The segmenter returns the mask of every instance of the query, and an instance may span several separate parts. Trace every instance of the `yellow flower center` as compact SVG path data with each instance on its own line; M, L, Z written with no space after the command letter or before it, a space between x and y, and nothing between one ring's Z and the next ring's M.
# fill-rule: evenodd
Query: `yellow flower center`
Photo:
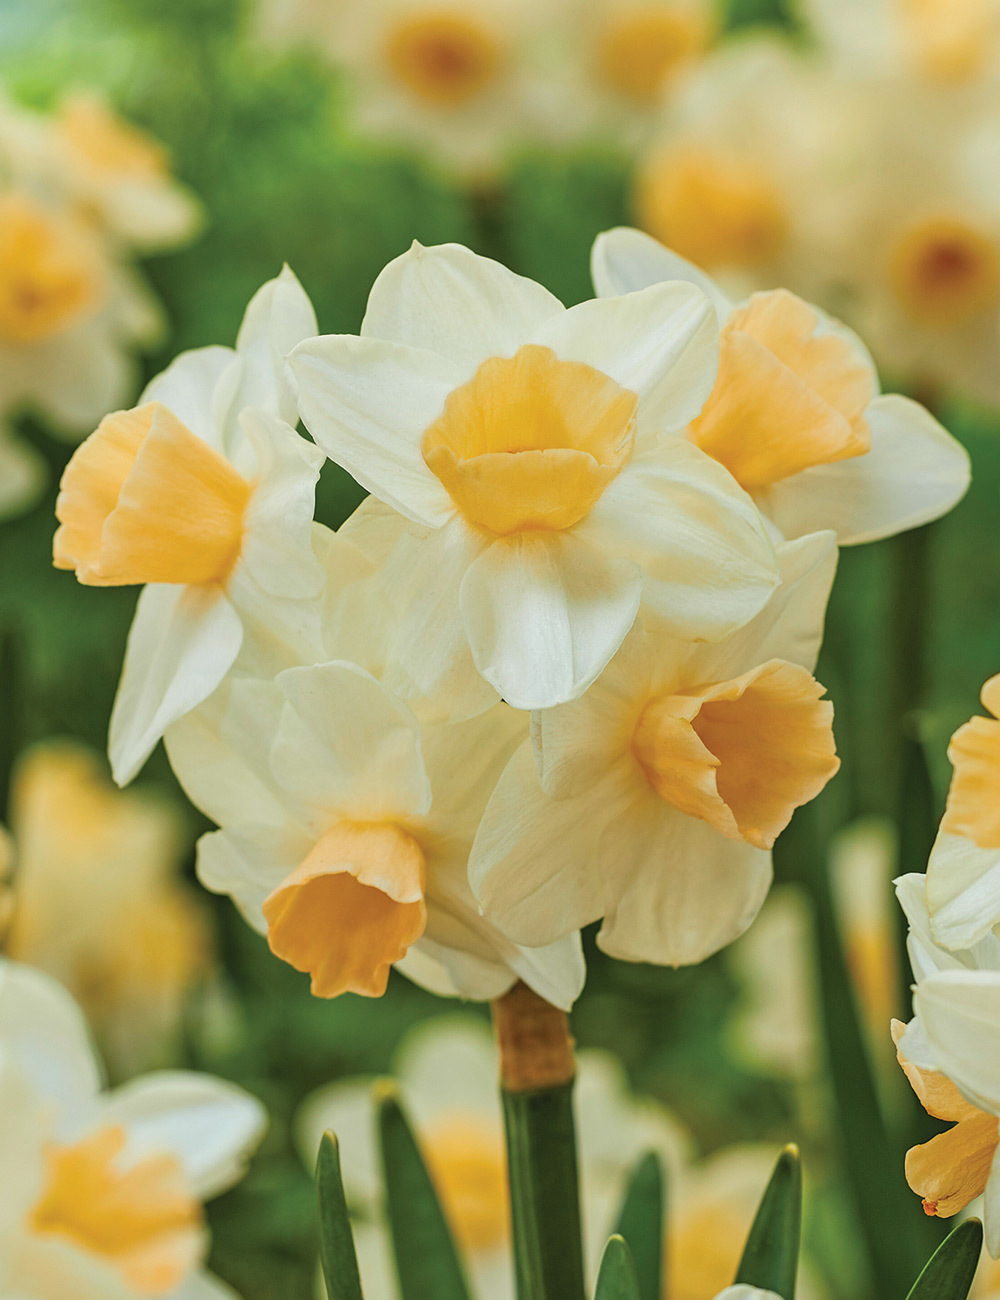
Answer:
M91 167L104 173L146 179L158 179L168 174L169 166L167 151L162 145L112 112L98 100L87 96L77 96L63 103L57 118L57 128L64 142Z
M711 25L706 15L687 8L651 8L634 11L612 19L601 32L597 53L597 71L600 78L612 91L642 106L654 104L661 90L685 67L695 60L707 47L711 34Z
M1000 720L1000 674L990 679L983 688L981 699L993 718L975 717L958 729L949 744L948 755L954 767L942 828L946 832L969 839L980 848L991 849L1000 848Z
M396 80L418 100L435 107L456 107L469 103L494 80L503 62L504 52L495 34L468 14L441 10L409 16L397 23L385 40L384 53L388 66Z
M73 1144L54 1146L47 1152L45 1187L31 1215L31 1227L36 1233L59 1235L118 1268L128 1286L142 1294L156 1296L172 1291L197 1264L202 1250L202 1221L200 1204L187 1192L179 1163L170 1155L150 1156L129 1165L120 1160L126 1147L126 1135L120 1127L110 1125Z
M55 567L75 570L79 581L89 585L172 583L204 584L225 581L240 555L244 514L252 487L219 453L192 432L163 405L155 402L109 415L73 455L62 477L55 511L61 525L54 538Z
M892 288L903 309L917 323L948 327L961 324L1000 303L1000 248L986 234L963 221L946 217L924 219L905 230L890 253L889 274Z
M673 1300L707 1300L723 1292L731 1285L738 1266L752 1211L744 1215L737 1213L735 1207L720 1199L710 1201L688 1208L680 1207L671 1228L670 1248L666 1253L667 1295Z
M722 463L745 489L752 492L812 467L864 454L870 447L870 431L863 415L868 404L877 394L875 375L842 335L818 330L821 321L815 309L785 290L754 294L747 306L733 311L721 331L720 364L716 385L700 416L688 429L688 437L705 452Z
M331 998L348 991L376 997L385 992L390 968L424 932L427 916L425 899L426 865L422 850L414 838L393 822L358 823L339 821L323 835L301 865L267 897L263 905L269 946L278 957L312 976L312 994Z
M954 1122L954 1126L923 1144L908 1150L905 1162L905 1173L909 1187L921 1197L926 1215L951 1218L984 1192L1000 1139L997 1117L979 1109L963 1097L954 1083L943 1074L917 1067L897 1053L899 1062L921 1105L933 1117ZM892 1021L893 1040L898 1044L906 1027L900 1022Z
M510 1234L504 1145L499 1131L474 1112L449 1114L430 1126L422 1136L428 1166L452 1228L461 1246L470 1254L492 1250L505 1244Z
M54 336L98 304L103 290L99 264L92 248L74 225L24 196L12 193L0 199L0 344L31 344Z
M997 17L993 0L897 0L899 16L902 22L904 43L913 62L930 79L947 82L961 82L981 73L994 47L997 30Z
M425 462L447 489L459 511L471 523L500 536L531 529L558 530L570 528L586 515L632 454L637 396L602 373L582 363L559 361L548 347L525 345L511 358L491 358L482 363L471 381L449 393L442 415L425 431L422 447Z
M748 160L720 154L695 146L685 146L654 156L638 178L636 204L639 224L672 250L704 267L755 267L770 260L780 252L787 234L787 213L779 192L764 170Z
M832 732L832 704L821 699L824 689L804 668L781 660L772 660L732 680L654 696L645 706L633 731L632 750L655 793L684 813L702 819L726 836L768 850L791 819L794 809L815 797L839 768Z

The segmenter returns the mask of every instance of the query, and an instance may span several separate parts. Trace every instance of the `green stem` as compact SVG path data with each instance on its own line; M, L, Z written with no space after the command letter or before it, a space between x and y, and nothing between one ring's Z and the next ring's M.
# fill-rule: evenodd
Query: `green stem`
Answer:
M515 1267L518 1300L584 1300L584 1274L578 1172L572 1097L575 1067L566 1017L521 983L494 1004L494 1021L500 1046L502 1094L507 1143Z

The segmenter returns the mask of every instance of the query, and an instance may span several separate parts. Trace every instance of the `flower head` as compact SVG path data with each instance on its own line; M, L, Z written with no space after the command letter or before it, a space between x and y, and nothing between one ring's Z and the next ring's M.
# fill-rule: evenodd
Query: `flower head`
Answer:
M969 486L969 459L961 445L919 404L901 396L880 396L875 366L857 335L785 289L754 293L743 305L733 305L707 276L638 230L618 229L598 237L593 255L594 284L601 295L613 295L647 284L687 277L712 295L721 324L720 364L715 389L683 435L728 468L782 534L792 538L825 526L835 530L841 543L865 542L925 523L952 508Z
M603 916L598 942L607 952L627 959L676 964L699 961L743 932L761 905L770 881L770 848L796 807L816 796L838 768L831 730L832 709L811 674L833 571L834 548L828 533L785 546L781 554L783 584L757 618L727 640L708 646L676 641L650 620L648 627L636 627L600 679L577 701L533 715L531 742L523 744L506 769L484 815L470 861L470 878L487 917L520 942L543 942Z
M235 348L211 347L183 354L147 387L138 407L107 416L73 456L63 476L55 511L60 522L53 544L54 563L89 585L147 584L139 600L111 725L110 747L114 776L121 784L133 776L170 723L211 694L236 659L249 625L277 621L289 599L307 600L322 588L322 573L310 549L314 491L321 457L295 430L294 401L283 374L283 356L294 343L316 331L312 309L297 280L287 268L258 292L248 307Z
M9 961L0 962L0 1082L4 1120L0 1140L4 1169L19 1171L9 1183L0 1213L0 1287L30 1300L46 1300L55 1290L79 1296L116 1296L126 1300L171 1295L186 1286L212 1287L214 1281L202 1271L208 1245L202 1203L237 1181L266 1124L260 1104L239 1088L209 1076L178 1071L144 1076L115 1091L102 1091L100 1066L94 1056L83 1019L69 995L46 975Z
M458 246L414 248L382 272L372 291L360 338L328 336L301 344L291 355L303 417L320 446L380 499L413 522L398 540L391 560L410 573L397 601L401 643L426 644L428 676L455 681L471 662L502 698L518 708L546 707L578 696L600 672L634 621L641 595L654 604L677 635L716 640L754 615L776 583L771 552L752 504L720 467L692 446L663 436L684 427L699 411L713 381L716 359L711 307L692 285L668 284L567 310L540 286Z

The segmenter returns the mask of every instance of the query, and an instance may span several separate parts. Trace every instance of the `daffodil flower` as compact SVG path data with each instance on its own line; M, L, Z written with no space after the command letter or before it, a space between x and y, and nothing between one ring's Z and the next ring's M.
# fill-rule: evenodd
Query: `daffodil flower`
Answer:
M976 716L957 730L947 751L954 768L945 811L929 861L927 873L927 898L935 938L948 948L966 949L986 939L1000 922L1000 814L998 810L1000 772L1000 674L986 681L980 697L989 717Z
M953 1122L953 1127L908 1152L905 1171L910 1187L922 1197L926 1214L947 1218L956 1214L985 1192L984 1218L985 1244L992 1258L1000 1258L1000 1085L1000 941L990 933L964 950L945 949L934 937L928 911L925 876L913 874L897 879L897 894L910 926L908 947L915 980L913 1003L914 1017L907 1026L893 1021L893 1034L901 1064L921 1104L932 1116Z
M633 623L643 596L681 637L718 639L753 617L776 583L773 555L756 510L728 473L688 442L662 436L682 429L697 415L715 380L716 347L715 313L702 293L688 284L668 284L567 310L542 287L455 244L426 249L416 246L385 268L372 289L360 336L326 336L303 343L290 354L304 421L323 451L413 524L392 557L406 577L397 590L398 639L424 652L424 674L441 682L457 676L468 648L478 671L508 703L523 709L552 706L580 695L601 671Z
M57 977L81 1003L101 1041L106 1057L119 1076L161 1062L176 1034L187 992L207 971L210 955L207 919L180 874L186 846L179 810L148 792L120 792L107 780L99 755L68 741L37 745L19 758L11 785L11 826L15 864L9 887L10 919L3 938L6 954Z
M967 490L970 474L968 454L921 405L903 396L879 394L877 373L865 347L853 332L786 290L755 293L743 304L734 306L708 276L640 231L620 228L599 236L593 251L593 276L598 294L612 296L663 281L687 279L703 288L715 304L721 327L721 354L717 385L697 418L683 432L685 437L728 468L782 535L792 538L826 527L835 531L841 545L871 541L929 522L950 510Z
M313 309L295 277L287 268L251 299L234 349L213 346L182 354L145 389L136 408L108 415L74 454L63 476L55 513L61 523L54 540L54 562L88 585L142 585L111 721L109 748L114 778L123 784L134 776L169 725L211 695L235 661L246 636L268 641L273 621L297 617L293 603L319 594L324 576L311 547L314 490L323 456L295 432L295 401L283 373L284 356L296 342L315 333Z
M578 935L536 950L512 944L481 916L467 884L467 857L479 818L500 771L527 729L527 718L502 704L463 723L422 728L410 710L358 665L336 661L282 671L274 682L241 677L227 683L229 701L215 727L195 714L170 730L168 745L172 766L193 802L223 827L199 842L198 873L206 888L231 895L249 922L264 933L274 954L312 976L312 992L330 998L348 990L372 997L384 993L392 966L436 993L487 1000L501 995L520 977L553 1004L568 1008L582 988L584 970Z
M6 417L28 411L42 415L55 435L75 441L110 408L134 393L138 378L133 349L154 342L162 327L160 311L134 273L116 261L98 235L72 211L37 196L28 188L0 188L0 413Z
M762 613L742 630L715 646L675 640L653 626L636 628L605 672L581 700L532 715L532 740L514 754L487 807L470 857L470 879L485 915L519 943L543 943L603 917L598 944L613 957L675 965L700 961L745 931L764 900L771 880L771 847L796 807L815 797L838 769L831 728L833 706L821 699L825 689L811 677L836 558L832 535L817 534L781 548L782 584Z
M51 134L52 177L83 214L96 219L113 238L144 251L173 247L193 237L203 217L195 197L171 175L167 150L144 132L114 113L102 99L92 94L75 94L63 99L47 129Z
M51 977L4 959L0 965L0 1162L7 1173L0 1202L0 1292L30 1300L137 1300L145 1296L170 1300L232 1300L233 1292L203 1269L208 1243L202 1203L238 1181L267 1124L261 1104L240 1088L208 1075L177 1071L146 1075L112 1091L103 1091L101 1067L92 1050L84 1020L70 996Z

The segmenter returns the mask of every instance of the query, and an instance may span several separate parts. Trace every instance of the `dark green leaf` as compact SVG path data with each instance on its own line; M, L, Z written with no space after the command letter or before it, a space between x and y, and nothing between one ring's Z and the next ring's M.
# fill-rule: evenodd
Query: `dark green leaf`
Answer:
M387 1207L399 1285L402 1300L469 1300L469 1294L460 1260L436 1192L415 1138L391 1084L378 1084L376 1097Z
M801 1228L801 1168L798 1149L790 1144L780 1155L756 1213L734 1281L774 1292L786 1300L794 1300Z
M319 1204L320 1232L320 1256L329 1300L362 1300L362 1290L341 1175L339 1148L336 1136L328 1131L321 1140L316 1171L316 1181Z
M965 1300L971 1288L979 1261L983 1238L983 1229L980 1220L973 1218L964 1222L951 1233L933 1254L907 1296L907 1300Z
M638 1278L632 1254L624 1238L618 1234L610 1238L604 1250L596 1283L594 1300L639 1300L640 1295Z
M663 1167L657 1153L650 1151L643 1156L632 1171L617 1221L617 1231L629 1247L637 1276L640 1300L658 1300L662 1293L663 1265L663 1227L665 1220L665 1195Z

